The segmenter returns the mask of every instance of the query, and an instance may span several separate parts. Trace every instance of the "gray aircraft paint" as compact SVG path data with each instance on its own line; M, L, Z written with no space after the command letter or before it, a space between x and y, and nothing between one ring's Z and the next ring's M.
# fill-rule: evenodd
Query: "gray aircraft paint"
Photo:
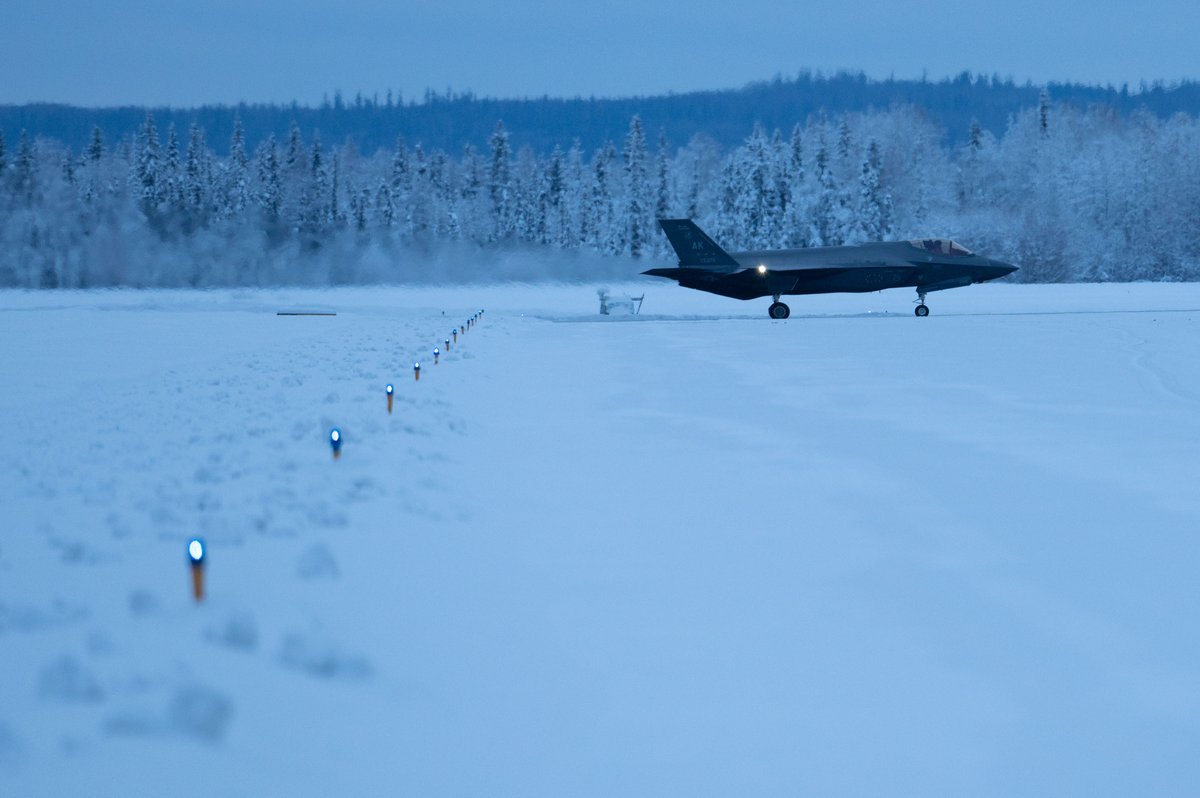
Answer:
M680 260L676 268L653 268L642 273L676 280L681 286L742 300L771 296L776 300L769 313L775 318L786 318L789 311L779 300L779 296L850 292L872 292L890 288L915 287L920 300L917 315L925 315L924 294L950 289L1001 278L1018 269L1010 264L980 256L947 239L935 238L896 242L878 242L847 246L727 253L689 219L658 220ZM777 315L776 306L782 306L782 315Z

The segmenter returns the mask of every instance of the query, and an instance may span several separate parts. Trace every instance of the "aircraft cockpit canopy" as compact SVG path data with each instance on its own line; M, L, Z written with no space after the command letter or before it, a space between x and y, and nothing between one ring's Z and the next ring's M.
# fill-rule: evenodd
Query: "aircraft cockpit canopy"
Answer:
M919 249L923 249L935 255L952 256L968 256L972 254L971 251L959 244L949 239L919 239L910 241L910 244Z

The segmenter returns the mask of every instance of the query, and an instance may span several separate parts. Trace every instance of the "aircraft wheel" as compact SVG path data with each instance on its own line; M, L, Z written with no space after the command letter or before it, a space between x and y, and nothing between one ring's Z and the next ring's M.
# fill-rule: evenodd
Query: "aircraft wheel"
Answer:
M778 320L787 319L790 315L790 308L785 304L781 302L774 302L769 308L769 314L770 318Z
M929 308L924 304L920 304L916 306L914 311L916 316L921 317L925 317L929 315Z

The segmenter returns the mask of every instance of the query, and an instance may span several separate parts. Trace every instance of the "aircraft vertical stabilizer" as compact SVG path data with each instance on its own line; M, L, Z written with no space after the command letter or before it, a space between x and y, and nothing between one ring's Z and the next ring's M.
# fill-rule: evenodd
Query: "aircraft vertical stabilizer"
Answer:
M740 267L739 263L712 240L691 219L659 219L659 223L679 258L679 266L691 268L708 268L721 270Z

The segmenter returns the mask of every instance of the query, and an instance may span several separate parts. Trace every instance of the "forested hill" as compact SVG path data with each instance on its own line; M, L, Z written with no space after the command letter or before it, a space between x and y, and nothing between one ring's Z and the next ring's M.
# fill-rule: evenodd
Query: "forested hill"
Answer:
M150 111L163 130L173 123L181 131L197 123L218 153L222 155L236 116L241 119L250 150L272 133L282 141L294 120L306 134L318 130L325 141L339 145L349 140L363 154L391 148L398 133L428 149L458 152L466 145L483 146L500 118L505 121L514 149L529 146L540 155L577 138L586 153L625 136L631 116L638 114L651 136L662 130L677 147L701 132L726 148L738 145L756 123L786 131L823 111L831 115L884 110L898 106L915 106L943 131L946 145L965 142L973 118L994 135L1002 135L1009 121L1019 110L1036 106L1044 89L1056 105L1070 105L1082 109L1103 104L1125 115L1143 110L1163 119L1179 112L1200 115L1200 83L1158 84L1133 89L1054 83L1044 86L965 74L946 80L872 80L861 74L816 75L805 72L793 78L778 78L737 89L621 99L487 99L464 94L430 92L418 101L388 95L343 97L339 92L321 106L279 105L206 106L199 108L90 108L44 104L0 107L0 129L9 141L16 141L23 129L32 136L58 140L77 151L83 149L97 125L107 141L116 142L132 135Z

